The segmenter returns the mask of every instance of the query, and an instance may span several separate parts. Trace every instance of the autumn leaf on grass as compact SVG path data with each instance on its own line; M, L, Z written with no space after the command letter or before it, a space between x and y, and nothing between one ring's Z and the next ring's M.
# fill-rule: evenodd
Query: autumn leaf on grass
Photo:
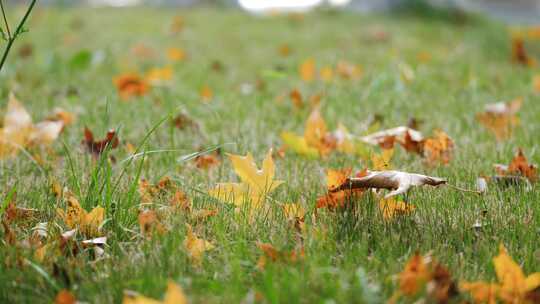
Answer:
M507 103L495 103L486 105L485 111L476 115L477 120L487 129L493 133L498 141L501 141L510 138L514 129L519 125L519 119L516 115L521 107L523 102L521 98L519 98Z
M278 47L278 54L283 57L288 57L291 53L291 49L289 45L287 44L283 44Z
M504 176L522 176L526 178L531 182L536 182L538 178L538 169L536 165L529 163L521 148L519 148L513 159L511 161L509 165L496 164L494 165L495 169L499 175Z
M509 256L506 248L501 243L500 248L500 252L498 256L493 258L493 262L498 282L492 283L480 281L474 282L460 282L460 290L470 292L476 303L496 303L495 298L509 304L516 303L533 304L536 297L535 292L540 286L540 271L526 276L519 265Z
M301 79L306 82L310 82L314 80L315 80L316 72L315 62L313 58L308 58L299 65L299 74Z
M392 168L391 163L392 158L394 153L394 149L385 149L379 154L373 153L371 156L372 168L377 171L383 171L388 170Z
M412 137L409 131L406 131L402 141L399 141L399 143L407 152L414 153L421 155L425 154L424 153L424 148L425 140L423 139L416 139Z
M69 291L65 289L61 289L57 294L54 301L54 304L76 304L77 302L77 300L75 296Z
M95 157L97 158L107 149L112 149L116 148L119 144L119 140L115 130L111 129L107 132L106 137L102 140L95 140L94 136L92 131L85 126L84 133L84 138L82 142L86 147L89 152Z
M122 303L125 304L187 304L188 302L183 290L180 286L170 279L167 284L167 289L163 301L156 300L140 295L133 294L133 292L125 292Z
M284 182L280 180L274 180L275 170L275 166L272 157L272 150L270 149L263 161L262 168L259 170L250 152L245 156L230 154L228 156L232 163L235 173L240 177L241 183L219 183L216 188L209 191L210 196L226 202L231 202L237 207L241 207L247 203L251 216L253 211L257 211L262 207L265 200L265 196L270 193Z
M141 234L146 237L150 237L157 233L158 234L162 234L166 232L166 228L161 222L160 218L155 210L142 210L139 212L138 219Z
M458 289L456 284L453 280L447 268L442 265L429 256L422 256L417 252L406 264L402 272L398 274L399 288L387 303L396 303L399 298L404 297L411 299L416 299L421 296L425 297L422 302L431 303L449 303L450 300L458 295Z
M364 189L350 189L345 186L350 177L352 170L351 168L347 168L339 170L328 169L326 175L327 188L328 192L324 195L318 198L316 202L316 208L327 208L331 209L344 207L349 202L358 197L363 193ZM359 178L365 175L367 171L365 170L355 175Z
M150 87L146 80L142 77L137 74L133 73L126 73L117 76L112 80L117 89L118 93L120 97L123 101L128 101L134 97L138 97L146 95L149 91Z
M257 269L263 271L269 262L274 263L294 264L303 259L305 255L303 248L296 249L291 251L284 251L276 249L274 246L268 243L257 243L257 247L264 253L260 257L257 263Z
M325 82L331 82L334 76L334 71L332 67L330 66L325 66L320 69L319 74L320 79L324 81Z
M107 238L105 237L100 237L89 239L85 239L81 240L77 238L78 234L78 229L74 229L60 233L57 237L49 237L49 232L47 230L48 225L45 225L44 230L42 233L44 235L41 240L36 242L41 246L34 251L34 258L42 263L45 262L53 261L58 258L68 258L76 256L81 253L91 250L93 251L92 258L97 259L101 257L105 254L105 249ZM46 243L40 242L45 239L49 241ZM36 237L34 234L32 237Z
M526 66L532 67L536 65L536 61L534 58L530 57L526 50L524 38L517 36L512 38L512 62L520 64Z
M103 224L105 216L105 209L102 207L96 207L89 212L82 208L78 200L72 194L68 194L66 201L66 210L58 208L56 210L57 215L65 224L69 229L79 229L79 231L87 237L95 237L100 235L101 225Z
M182 130L190 129L195 130L199 130L200 126L198 122L189 116L187 112L183 111L176 115L172 121L172 123L177 129Z
M390 220L398 216L408 215L415 211L415 206L406 202L402 201L398 201L393 198L381 199L379 202L379 209L383 215L383 219Z
M185 60L186 56L186 54L184 50L180 48L175 47L171 47L166 50L167 56L168 59L175 62L181 61Z
M453 155L454 143L452 139L444 132L440 130L436 130L434 136L425 140L423 148L425 160L430 165L442 164L447 165L451 160Z
M205 170L208 170L218 166L221 164L221 156L219 152L220 151L215 151L211 153L198 155L194 160L195 163L197 168Z
M210 102L213 98L214 94L211 88L207 85L203 85L200 90L199 93L200 97L202 102Z
M413 129L406 126L397 127L380 131L361 137L361 140L366 143L372 145L384 146L386 142L388 142L390 137L396 141L401 143L406 141L406 137L409 136L411 141L418 142L422 142L424 139L423 135L418 131Z
M320 156L325 157L333 151L339 148L340 151L347 152L354 151L355 149L352 139L346 128L342 126L338 130L336 135L328 131L326 124L320 113L319 109L315 108L311 113L306 123L303 137L290 132L282 132L281 137L287 147L299 154L311 158L316 158Z
M23 106L16 98L14 94L10 93L8 104L5 114L2 128L0 128L0 159L8 157L15 156L19 150L35 145L48 145L57 139L64 126L63 121L52 121L48 120L33 125L30 115Z
M186 235L185 239L183 243L184 247L188 254L191 260L195 266L200 266L202 262L203 254L207 251L214 249L214 245L207 241L203 239L197 237L194 233L190 225L186 224Z
M145 76L145 80L152 85L161 85L165 84L171 80L173 76L173 72L172 67L168 66L162 68L158 68L156 67L151 69L147 72Z
M170 194L175 192L177 189L176 185L173 182L168 176L163 176L157 183L153 184L147 180L143 178L139 181L138 186L138 191L140 196L143 203L149 203L156 202Z
M344 183L332 190L329 191L334 192L338 192L347 189L366 189L370 188L377 189L387 189L392 191L385 195L385 199L401 194L406 193L411 187L416 186L428 185L435 186L446 184L447 181L444 179L418 174L399 171L366 171L365 175L361 177L357 177L347 178Z
M344 79L352 80L360 78L362 75L362 69L359 65L355 64L342 60L341 60L337 63L336 68L336 74L343 78Z
M53 113L47 117L46 121L54 121L61 122L63 123L63 127L70 125L74 123L76 119L76 115L61 108L57 107L58 108L54 108Z

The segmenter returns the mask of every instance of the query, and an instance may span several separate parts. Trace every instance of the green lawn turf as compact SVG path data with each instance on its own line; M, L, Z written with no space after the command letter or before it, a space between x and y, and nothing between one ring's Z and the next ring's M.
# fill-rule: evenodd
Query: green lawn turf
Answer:
M360 170L367 164L357 157L334 153L326 159L310 160L290 153L283 159L276 159L277 178L287 181L270 195L275 217L260 216L253 224L235 215L232 207L209 197L205 191L219 183L238 179L226 157L220 167L206 172L178 159L184 155L221 144L226 152L241 154L251 151L259 163L270 147L279 148L282 144L279 134L285 130L301 133L310 109L295 110L288 99L278 105L275 97L297 87L306 95L324 92L321 110L331 130L341 121L353 134L362 135L370 115L379 114L384 118L381 129L404 125L411 116L424 120L421 131L428 136L435 127L446 131L456 143L454 160L447 166L427 168L422 159L397 148L393 163L395 169L447 178L453 184L472 189L477 176L493 174L492 163L509 163L517 147L522 147L533 163L539 163L540 97L532 92L531 79L536 70L511 64L508 31L503 25L475 18L458 23L426 17L402 16L370 16L322 11L295 22L288 17L254 18L238 11L157 9L36 9L28 25L29 30L17 44L0 78L0 98L4 110L9 91L14 91L37 122L58 106L78 114L78 118L51 147L55 155L35 149L28 152L46 159L41 168L22 152L16 158L1 161L0 176L2 202L15 187L18 205L43 211L37 219L18 228L18 239L25 239L36 222L58 223L57 229L67 229L55 216L55 208L63 206L49 191L51 177L73 191L87 210L99 205L105 207L107 220L102 230L108 238L105 258L94 263L89 252L72 257L57 257L55 263L38 263L30 250L0 245L0 303L49 303L61 288L70 289L80 301L95 303L120 303L124 289L134 290L151 297L161 299L169 277L179 283L193 303L238 303L250 293L259 293L268 303L364 303L370 299L366 280L381 287L374 304L390 297L397 287L393 277L414 252L431 253L459 279L496 279L491 260L502 242L527 273L540 270L540 192L536 186L528 192L520 188L501 189L491 188L485 196L458 192L446 187L413 189L407 199L418 208L412 216L385 223L372 200L366 199L356 202L360 211L356 217L318 210L316 225L312 222L316 197L325 192L325 168L351 167ZM218 215L195 227L198 235L212 242L216 248L205 256L201 267L192 266L183 247L187 217L181 214L163 220L169 232L149 240L140 237L137 220L140 198L135 189L139 175L153 182L169 175L192 199L196 208L218 208ZM296 265L270 264L263 273L255 268L260 252L255 242L270 242L278 248L291 249L296 245L296 235L280 213L279 202L300 202L308 211L305 225L325 231L325 235L309 234L305 240L305 259ZM143 71L168 64L164 54L167 47L181 47L189 54L186 61L173 64L174 76L169 86L155 88L146 96L127 103L120 101L111 78L129 70ZM122 162L129 155L123 147L112 151L117 163L95 162L81 144L84 125L101 138L109 128L118 128L120 140L138 145L150 134L143 148L148 151L176 150L148 155L144 161ZM525 98L520 114L521 126L509 141L500 144L474 119L487 103L519 97ZM304 83L298 78L297 65L310 56L320 67L344 60L362 65L362 79ZM175 130L167 120L150 133L160 121L185 109L201 126L202 133ZM130 50L139 43L154 49L156 58L138 60ZM177 35L167 31L175 15L184 17L185 29ZM254 85L261 78L267 88L244 95L239 88L246 83ZM199 91L206 83L214 92L214 99L208 104L200 102ZM399 66L405 64L414 70L415 78L410 84L403 81ZM16 51L25 44L32 44L34 54L26 59L19 58ZM73 56L84 50L92 52L95 60L88 65ZM383 42L369 41L374 31L387 31L390 40ZM288 44L292 51L290 57L279 57L278 46ZM428 52L433 57L427 63L418 62L418 52ZM483 230L475 231L471 226L485 213ZM224 65L222 73L212 70L214 60ZM124 169L118 188L113 187Z

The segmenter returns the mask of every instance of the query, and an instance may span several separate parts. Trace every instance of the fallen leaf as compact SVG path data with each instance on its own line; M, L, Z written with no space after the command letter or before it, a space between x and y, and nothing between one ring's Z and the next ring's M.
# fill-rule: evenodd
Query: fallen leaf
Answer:
M165 228L161 222L156 211L152 210L143 210L139 212L138 219L140 230L142 235L149 237L155 234L162 234L166 232Z
M536 182L538 178L538 173L537 166L529 163L521 148L520 147L508 166L496 164L495 167L497 173L504 176L509 175L516 175L525 177L531 182Z
M380 131L361 137L361 140L366 143L372 145L379 145L385 141L389 137L394 137L399 142L404 142L406 136L410 136L413 141L420 142L424 139L423 135L419 132L415 130L405 126L401 126L394 128Z
M270 193L284 182L280 180L274 180L275 170L275 166L272 157L272 149L270 149L263 161L262 168L259 170L250 152L245 156L230 154L228 156L232 163L236 174L240 177L241 183L219 183L216 188L209 191L210 196L225 202L231 202L239 208L245 204L249 207L250 218L252 218L253 212L257 211L262 207L265 200L265 196Z
M423 146L424 156L426 160L429 165L444 164L448 164L452 158L453 154L454 144L453 140L444 132L440 130L436 130L434 136L426 139Z
M0 159L15 156L20 150L33 145L48 145L57 139L64 126L63 121L44 121L33 125L30 115L23 106L16 98L14 94L10 93L9 99L3 123L3 127L0 130Z
M475 300L482 302L495 303L495 297L505 303L532 303L527 300L535 290L540 287L540 272L534 273L526 276L519 265L509 256L506 248L501 243L499 251L499 255L493 258L493 262L498 281L496 284L481 281L473 282L462 282L460 286L462 290L470 292Z
M119 144L119 140L114 129L110 129L107 133L105 139L96 141L92 131L85 126L84 133L84 138L83 143L86 147L89 152L95 157L99 157L106 149L112 149L116 148Z
M315 61L311 58L307 59L299 65L299 74L301 79L306 82L311 82L315 79L316 73Z
M212 90L208 85L204 85L200 90L199 94L203 102L210 102L212 99L214 95Z
M175 62L182 61L186 59L186 54L184 50L180 48L173 47L166 49L167 57L168 59Z
M57 215L66 225L69 229L77 229L87 237L99 236L101 228L105 218L105 209L99 206L94 208L89 212L82 208L78 200L73 194L68 194L66 200L66 208L65 210L58 208L56 210Z
M342 60L337 63L336 68L336 74L345 79L351 80L352 79L357 79L361 77L362 75L362 70L360 66L355 64L350 63Z
M512 40L512 61L514 62L522 65L531 67L536 65L536 60L528 55L523 38L519 37L513 37Z
M155 67L151 69L146 73L145 78L146 82L147 82L153 85L162 85L168 82L172 79L173 73L172 67L168 66L164 66L166 67L159 68Z
M188 302L183 290L180 285L176 284L173 280L169 280L167 284L167 290L164 297L164 300L162 301L155 300L141 295L134 295L126 293L124 295L122 303L125 304L187 304Z
M485 111L476 115L477 120L487 129L493 133L498 141L501 141L507 139L511 136L513 131L519 124L519 120L516 115L520 108L523 102L521 98L517 98L510 102L506 103L495 103L486 105Z
M297 249L290 251L282 251L278 250L272 245L268 243L257 243L257 247L264 253L259 259L257 263L257 267L260 271L264 270L268 262L277 263L296 263L301 260L305 257L304 248Z
M146 80L137 74L133 73L127 73L114 77L113 82L117 89L118 93L120 97L123 101L127 101L135 97L140 97L145 95L149 92L150 88Z
M332 193L346 189L368 189L368 188L393 190L383 197L387 199L394 196L405 193L413 186L419 186L426 185L437 186L442 184L446 184L446 180L436 177L398 171L367 171L367 175L362 177L355 177L349 178L341 185L333 190Z
M371 156L372 166L374 170L379 171L383 171L391 169L391 160L393 156L395 150L391 149L384 149L381 154L379 154L373 153Z
M365 189L352 189L344 186L350 178L352 170L353 169L348 168L339 170L328 169L326 174L327 176L326 180L328 193L318 198L316 202L316 208L326 208L330 209L343 208L348 203L362 195ZM355 175L357 179L366 175L367 170L364 170Z
M202 257L205 252L213 249L215 247L211 243L203 239L199 238L194 234L191 226L186 223L186 228L187 230L185 239L183 244L191 260L195 266L200 266L202 262Z
M396 201L393 197L388 199L381 199L379 202L379 209L383 215L383 219L390 220L398 216L409 215L415 210L415 206L411 204L401 201Z
M76 297L69 291L65 289L61 289L57 294L54 301L55 304L76 304L77 302Z

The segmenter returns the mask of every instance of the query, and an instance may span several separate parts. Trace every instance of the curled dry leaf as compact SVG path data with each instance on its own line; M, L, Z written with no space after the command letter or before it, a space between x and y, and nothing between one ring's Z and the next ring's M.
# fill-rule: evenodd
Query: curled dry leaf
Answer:
M103 140L95 140L94 136L92 131L85 126L84 133L84 138L82 142L86 147L89 152L95 157L99 157L107 148L113 149L118 147L119 143L119 140L114 129L110 129Z
M47 120L33 125L30 115L13 93L10 93L9 99L5 115L2 128L0 128L0 159L8 157L15 156L19 150L34 145L49 145L58 138L64 126L63 121L55 121Z
M476 119L487 129L494 134L497 140L500 141L507 139L511 136L513 131L519 124L519 119L516 115L520 109L523 102L522 98L517 98L507 103L500 102L486 105L485 111L476 115Z
M366 189L370 188L379 189L384 189L393 190L383 197L387 199L394 196L405 193L413 186L429 185L434 186L442 185L448 182L444 179L419 174L396 171L367 171L367 175L363 177L355 177L346 179L340 186L330 191L333 192L350 189Z
M163 301L155 300L141 295L135 294L131 292L125 292L122 303L125 304L188 304L187 298L181 286L177 284L173 281L169 280L167 284L167 290L164 297Z
M123 101L127 101L135 97L140 97L145 95L150 91L150 86L145 79L137 74L133 73L126 73L117 76L112 80L117 90L120 97Z
M406 136L409 136L412 141L418 142L422 142L424 139L423 135L418 131L413 129L406 126L400 126L394 128L380 131L361 137L361 140L366 143L372 145L380 145L386 141L388 141L388 137L393 137L400 142L404 142Z
M538 179L538 169L536 165L529 163L521 148L519 148L513 159L511 161L509 165L495 164L494 166L497 173L502 176L521 176L527 178L530 182L535 183Z

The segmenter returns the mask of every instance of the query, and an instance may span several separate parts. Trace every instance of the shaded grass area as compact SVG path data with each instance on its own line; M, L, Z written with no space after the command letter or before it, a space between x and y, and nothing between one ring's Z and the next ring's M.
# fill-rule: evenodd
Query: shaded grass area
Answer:
M328 168L353 167L361 170L367 162L351 156L336 154L321 160L309 160L290 154L277 161L277 177L286 181L269 199L273 216L261 216L253 223L235 213L233 207L210 198L205 192L219 182L236 180L228 159L219 168L209 171L200 170L178 157L220 144L225 151L241 154L251 151L259 162L269 147L281 147L280 131L301 132L310 109L295 110L288 100L277 104L276 97L297 87L307 95L323 92L322 113L332 129L341 121L355 134L361 134L370 115L383 115L382 129L402 125L412 116L424 120L421 130L428 135L435 127L445 130L456 142L455 156L449 166L427 168L421 159L397 149L393 164L395 169L449 178L451 183L471 188L479 174L492 174L492 163L508 163L516 147L523 147L534 163L538 163L539 96L532 93L531 78L535 71L511 64L507 28L475 17L461 24L412 17L370 16L322 11L299 20L287 17L255 18L237 12L206 9L187 11L144 9L50 9L37 11L18 46L30 42L35 52L30 58L11 60L1 76L0 95L4 101L13 90L38 122L57 105L77 113L79 119L51 146L52 151L29 151L46 159L40 167L21 154L16 159L2 161L0 175L3 197L16 187L18 205L43 210L38 221L62 224L55 216L55 209L64 204L49 191L52 177L73 191L87 210L99 205L105 207L107 220L103 230L108 239L106 258L93 263L90 252L67 258L59 257L54 265L36 262L30 250L1 245L1 302L50 302L61 287L71 289L80 300L96 303L119 302L126 288L160 299L169 277L181 284L193 302L236 303L256 292L269 302L307 303L331 300L341 303L367 303L374 288L361 283L357 275L381 287L376 303L389 297L397 287L392 278L415 251L432 253L460 279L496 278L490 262L502 242L527 273L540 270L538 189L491 189L484 197L456 192L449 188L412 190L407 199L418 207L413 216L389 222L383 221L374 201L365 198L357 202L358 214L314 212L315 199L325 191L324 170ZM196 208L215 207L219 214L197 227L197 233L217 246L204 258L202 267L193 267L183 248L187 216L180 214L164 220L169 233L146 240L138 235L137 215L140 199L135 187L140 176L155 182L167 174L192 198ZM127 103L120 100L110 79L125 71L142 71L168 64L164 54L167 47L182 47L189 55L185 62L173 63L174 75L170 86L153 88L150 94ZM280 211L279 202L299 202L309 211L305 224L313 230L305 239L305 259L296 265L270 264L263 273L255 268L260 252L255 242L270 242L278 248L293 249L297 238ZM488 103L523 96L524 100L520 127L509 142L499 143L475 121L474 115ZM111 151L118 162L96 161L80 145L84 125L101 137L109 128L118 128L120 139L149 151L166 150L131 162L121 162L130 155L122 148ZM297 76L298 63L312 57L320 67L345 60L362 65L364 76L358 80L304 83ZM176 130L164 119L174 115L184 109L201 125L202 133ZM130 50L141 43L153 49L154 58L138 59ZM168 29L175 14L184 17L185 29L179 34L170 34ZM216 95L210 103L201 103L198 91L207 84ZM265 82L265 89L242 95L242 84L255 85L258 79ZM82 50L93 52L91 63L80 65L73 58ZM407 64L414 72L414 80L406 83L400 75L400 66ZM285 43L293 50L289 57L279 57L278 48ZM372 35L381 30L389 35L388 41L374 41ZM472 230L472 226L481 216L486 224L481 231ZM418 59L420 52L428 52L432 58L426 63ZM224 66L220 73L211 68L216 60Z

